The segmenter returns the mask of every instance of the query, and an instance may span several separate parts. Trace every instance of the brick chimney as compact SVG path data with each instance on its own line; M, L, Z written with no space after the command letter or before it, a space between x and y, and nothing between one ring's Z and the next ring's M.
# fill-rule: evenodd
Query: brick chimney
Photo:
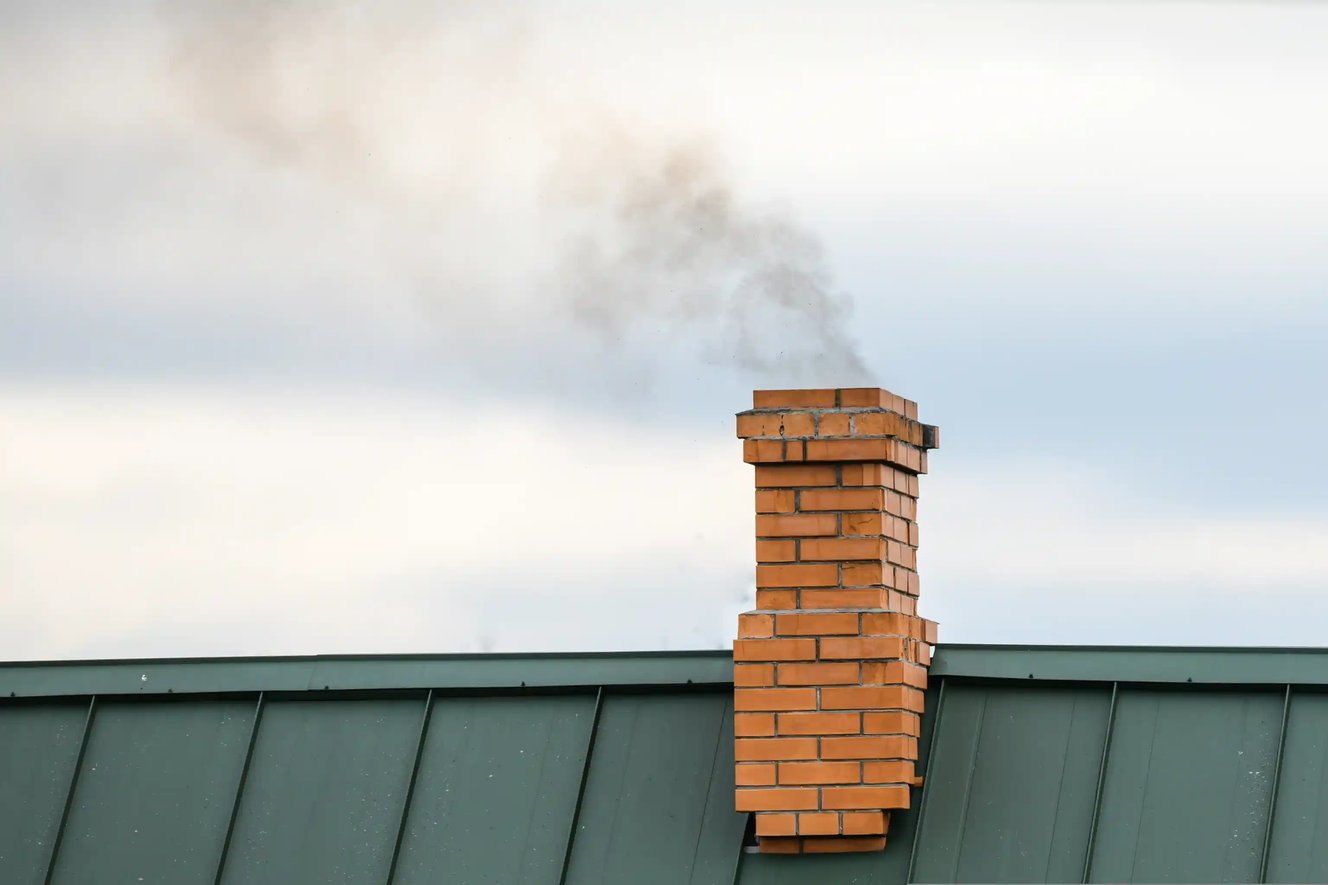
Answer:
M927 450L938 446L938 429L918 422L916 404L878 388L754 391L753 409L737 414L737 435L744 440L744 460L756 466L756 609L740 615L734 654L737 811L756 812L756 832L762 852L786 853L883 850L891 809L909 808L911 786L921 784L914 771L930 646L936 642L936 625L917 616L918 576L916 571L918 475L926 472Z

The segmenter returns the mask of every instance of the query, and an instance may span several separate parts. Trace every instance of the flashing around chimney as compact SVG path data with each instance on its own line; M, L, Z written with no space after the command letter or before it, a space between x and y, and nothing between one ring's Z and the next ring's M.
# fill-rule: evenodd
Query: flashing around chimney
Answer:
M756 609L740 615L734 656L737 811L754 813L761 852L799 853L883 850L892 809L909 808L911 787L921 785L915 767L927 669L937 625L917 616L918 576L916 571L918 475L927 470L927 450L938 446L938 429L918 422L916 404L877 388L754 391L754 409L737 414L737 435L744 440L744 458L756 471Z

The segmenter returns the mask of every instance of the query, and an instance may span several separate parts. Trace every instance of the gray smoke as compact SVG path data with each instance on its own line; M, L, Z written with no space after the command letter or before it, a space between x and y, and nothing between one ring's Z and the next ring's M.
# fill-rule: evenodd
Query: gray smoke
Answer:
M751 206L736 195L717 152L704 137L651 133L613 122L587 97L579 113L568 113L565 95L551 101L549 78L531 70L529 33L524 23L473 7L362 6L235 2L167 8L165 17L177 42L173 75L197 116L243 143L263 159L313 175L354 202L391 216L397 243L420 243L420 249L398 248L391 260L406 262L434 316L449 307L461 289L432 282L449 276L428 226L467 210L460 195L478 178L512 174L502 166L502 146L512 133L488 122L498 107L531 143L556 145L532 188L540 234L553 251L537 289L558 296L554 313L607 343L636 348L643 339L696 342L705 361L753 373L762 382L834 384L867 381L865 362L846 328L852 299L834 290L821 242L785 213ZM431 121L434 141L425 164L393 162L401 129L416 132L421 118ZM522 322L506 313L492 322Z
M729 186L722 162L707 143L677 143L653 147L601 129L600 150L589 152L593 163L577 174L565 163L556 180L558 195L601 221L575 239L561 260L561 290L573 317L610 340L625 340L636 324L658 322L700 334L708 361L794 382L858 382L868 376L864 361L846 330L852 300L833 291L821 243L812 233L776 211L760 211L741 202Z

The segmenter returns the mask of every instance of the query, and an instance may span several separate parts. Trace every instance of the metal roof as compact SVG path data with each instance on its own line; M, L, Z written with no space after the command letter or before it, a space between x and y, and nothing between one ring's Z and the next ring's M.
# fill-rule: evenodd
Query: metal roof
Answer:
M1311 881L1328 875L1328 720L1328 651L1311 649L1168 649L969 646L941 646L933 662L920 760L926 778L912 811L895 814L883 853L829 856L765 856L741 850L746 817L732 812L731 663L727 653L335 657L0 664L0 882L489 883L883 883L913 881Z

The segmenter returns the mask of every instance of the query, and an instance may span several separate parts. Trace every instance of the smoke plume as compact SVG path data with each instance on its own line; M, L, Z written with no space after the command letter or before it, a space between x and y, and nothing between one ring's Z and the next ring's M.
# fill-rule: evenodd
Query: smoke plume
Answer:
M561 292L573 317L612 341L626 338L635 324L657 322L699 334L708 361L748 371L762 378L779 377L795 381L861 380L867 375L864 362L845 330L852 301L833 292L821 244L815 236L780 213L758 211L736 198L713 146L693 141L646 145L625 134L602 127L593 149L575 163L564 161L555 180L555 195L594 217L592 230L577 236L561 258Z
M431 228L464 222L478 181L501 180L529 185L528 235L549 250L523 284L542 298L556 297L549 314L595 336L610 348L693 347L705 361L749 373L760 383L849 383L867 381L865 362L846 328L852 299L835 291L821 241L785 212L757 207L737 195L716 146L706 137L621 122L591 94L567 96L555 88L556 72L542 71L529 25L502 12L480 12L477 7L327 6L266 2L167 9L165 18L175 38L173 75L193 113L261 158L315 178L350 202L387 218L395 247L385 261L404 262L432 316L446 315L468 288L446 284L452 259ZM502 309L481 321L502 324L530 322L529 313ZM513 158L512 143L535 145L535 162Z

